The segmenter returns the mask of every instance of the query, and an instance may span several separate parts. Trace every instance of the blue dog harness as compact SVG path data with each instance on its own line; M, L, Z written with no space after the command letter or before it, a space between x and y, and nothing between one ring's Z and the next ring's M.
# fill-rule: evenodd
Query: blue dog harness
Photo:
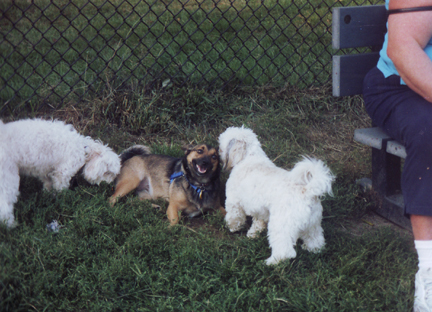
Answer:
M202 199L202 195L205 190L206 192L205 188L201 188L194 185L189 182L183 172L179 171L181 172L174 172L170 177L170 183L171 183L177 178L181 177L185 177L186 181L188 181L189 185L198 193L199 193L199 198Z
M176 178L184 176L184 173L180 171L181 172L174 172L170 177L170 183L172 183Z

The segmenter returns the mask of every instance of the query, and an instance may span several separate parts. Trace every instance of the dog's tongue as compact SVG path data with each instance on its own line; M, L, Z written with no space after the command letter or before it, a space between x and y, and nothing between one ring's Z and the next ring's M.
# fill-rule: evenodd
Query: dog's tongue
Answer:
M205 167L199 166L201 165L196 165L198 172L202 174L206 172L207 170L207 168Z

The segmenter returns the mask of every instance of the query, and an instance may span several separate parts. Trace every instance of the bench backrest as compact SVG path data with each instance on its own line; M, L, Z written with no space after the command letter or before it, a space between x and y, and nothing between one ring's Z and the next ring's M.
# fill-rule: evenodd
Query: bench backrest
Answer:
M371 47L373 52L360 54L338 55L333 56L332 64L333 96L344 96L362 94L362 89L363 79L369 70L376 66L379 56L379 50L383 43L386 30L387 13L384 5L372 5L370 6L341 7L333 8L332 31L332 45L334 49L339 49L365 47Z

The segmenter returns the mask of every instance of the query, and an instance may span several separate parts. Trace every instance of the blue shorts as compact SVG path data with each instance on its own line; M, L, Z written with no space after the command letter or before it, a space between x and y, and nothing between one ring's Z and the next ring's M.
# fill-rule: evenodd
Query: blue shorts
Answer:
M432 216L432 104L406 86L400 84L400 77L395 75L386 78L378 68L374 68L365 76L363 87L363 96L366 109L374 124L380 127L389 135L405 145L407 156L404 163L401 183L405 206L405 215L423 215Z

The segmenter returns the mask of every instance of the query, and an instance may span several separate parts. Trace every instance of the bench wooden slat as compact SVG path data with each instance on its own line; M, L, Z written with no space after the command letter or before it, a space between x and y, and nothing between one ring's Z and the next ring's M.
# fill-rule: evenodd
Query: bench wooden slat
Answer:
M361 94L362 92L363 80L368 71L373 68L377 64L379 57L379 52L370 52L372 53L348 55L333 55L332 74L332 82L333 96L347 96Z
M332 44L333 48L338 49L374 46L381 46L384 40L384 36L386 32L387 13L384 5L369 5L371 6L347 7L341 7L333 8L332 23Z
M371 128L355 129L354 134L354 141L371 147L377 149L381 150L383 146L383 140L388 140L386 148L386 152L393 155L397 156L401 158L406 158L406 151L404 146L400 143L394 140L378 127Z
M387 146L386 149L387 153L400 157L405 159L407 155L406 152L405 147L400 143L396 141L392 140L392 141L387 142Z
M382 141L385 139L392 139L386 133L379 128L378 127L375 127L371 128L355 129L354 134L354 141L358 142L365 145L378 149L382 149Z

